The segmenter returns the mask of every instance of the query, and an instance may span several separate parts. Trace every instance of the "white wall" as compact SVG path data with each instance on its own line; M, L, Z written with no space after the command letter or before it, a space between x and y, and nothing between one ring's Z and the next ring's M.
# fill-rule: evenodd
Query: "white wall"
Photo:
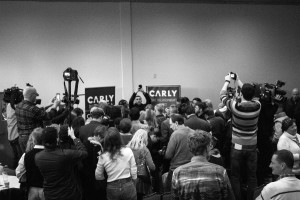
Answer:
M185 4L113 3L91 3L11 2L6 2L0 1L0 89L6 89L16 84L23 89L27 81L37 88L44 106L57 92L63 92L63 82L62 73L68 67L76 68L86 84L79 83L79 93L84 93L85 87L116 86L116 102L122 98L129 99L133 89L136 90L138 84L147 85L164 85L173 84L182 86L182 96L186 96L191 99L196 96L213 99L215 107L219 101L218 94L223 82L225 74L230 71L236 71L244 82L274 82L278 79L287 81L286 90L299 85L298 77L300 70L300 59L298 55L300 51L300 6L248 5ZM82 96L80 106L84 109L84 101ZM158 78L153 78L155 73Z
M116 86L116 90L119 100L122 96L122 71L125 64L122 59L122 54L128 52L128 45L121 40L129 41L127 31L132 29L128 26L123 28L121 34L121 27L126 20L126 14L122 13L124 15L121 22L121 9L123 4L107 3L96 4L86 3L48 3L26 2L0 2L0 59L1 75L0 84L2 89L8 88L16 84L21 88L28 82L36 87L42 100L43 105L47 104L51 98L55 96L56 92L64 93L63 80L63 71L68 67L76 69L84 81L83 85L80 81L78 94L84 93L84 88L88 87L111 86ZM80 107L84 108L84 98L80 97ZM130 70L132 63L127 61L130 65ZM131 56L131 48L129 57Z
M133 23L132 35L133 45L134 87L140 83L157 85L169 84L182 85L182 96L186 96L191 99L197 96L203 99L208 98L212 99L215 106L219 104L219 91L223 85L224 77L230 71L237 72L242 81L246 82L273 83L278 79L288 82L283 89L290 89L295 86L299 87L300 61L299 53L300 49L300 6L233 5L176 4L134 4L132 8Z

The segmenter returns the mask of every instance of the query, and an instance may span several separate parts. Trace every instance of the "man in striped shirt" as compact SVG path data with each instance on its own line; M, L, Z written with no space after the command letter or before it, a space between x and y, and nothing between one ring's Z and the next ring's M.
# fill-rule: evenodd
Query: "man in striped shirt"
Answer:
M253 99L255 93L255 89L253 85L248 83L243 84L240 80L236 74L233 79L229 73L225 78L225 82L221 90L220 95L221 100L227 107L232 113L232 137L231 160L231 176L232 186L237 200L242 199L241 194L241 174L246 172L247 185L250 191L256 187L257 185L256 171L257 167L257 125L259 114L261 109L261 105L259 101ZM236 81L238 85L241 89L241 94L239 100L235 98L230 99L227 95L227 89L229 85L231 80ZM242 168L243 169L247 170L242 172Z

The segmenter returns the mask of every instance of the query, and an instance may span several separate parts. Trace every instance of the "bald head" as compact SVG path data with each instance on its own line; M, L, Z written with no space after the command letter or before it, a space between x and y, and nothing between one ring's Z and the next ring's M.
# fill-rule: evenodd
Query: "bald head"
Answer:
M36 97L40 95L38 94L36 89L33 87L26 87L23 92L24 99L29 101L34 102L36 101Z
M294 88L292 91L292 97L294 101L295 99L295 101L299 99L299 92L298 88Z

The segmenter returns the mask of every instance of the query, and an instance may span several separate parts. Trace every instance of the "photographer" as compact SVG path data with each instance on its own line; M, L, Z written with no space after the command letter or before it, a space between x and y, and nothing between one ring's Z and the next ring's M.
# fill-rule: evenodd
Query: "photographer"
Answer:
M261 105L259 101L253 99L255 93L255 89L253 85L248 83L243 84L240 80L237 74L231 72L225 76L225 82L221 90L220 94L220 98L224 105L231 111L232 115L232 137L231 160L231 173L232 187L235 194L236 199L238 200L242 199L241 192L241 181L242 173L243 166L247 166L245 170L247 175L246 179L249 190L250 191L257 186L256 169L257 171L257 124L260 111ZM238 85L241 89L240 99L228 97L227 93L227 89L229 85L231 80L236 81ZM249 197L252 194L248 194Z
M261 185L265 183L265 180L267 180L272 176L272 172L270 167L269 169L269 160L271 160L273 154L272 141L271 139L273 135L274 116L278 108L278 105L274 99L275 97L274 92L276 91L272 91L272 93L269 99L264 99L260 98L259 100L261 104L261 109L258 122L257 140L257 144L258 150L259 151L258 158L257 177L258 185Z
M60 101L59 100L55 100L51 110L47 112L42 108L37 107L36 104L36 97L39 96L39 95L34 87L26 87L23 92L24 100L20 103L17 106L15 112L16 112L17 122L19 137L19 143L22 151L25 152L26 145L28 140L29 136L33 130L34 129L38 127L42 127L43 123L43 120L49 120L53 118L56 114L56 110L60 103Z
M151 99L148 93L144 92L143 87L142 89L142 85L139 85L139 87L137 91L138 92L134 92L131 97L129 103L129 107L130 109L134 107L140 108L139 109L140 111L145 110L145 107L149 104L151 104ZM144 104L142 104L142 100L141 96L137 95L138 93L142 93L144 96L146 100L146 103Z

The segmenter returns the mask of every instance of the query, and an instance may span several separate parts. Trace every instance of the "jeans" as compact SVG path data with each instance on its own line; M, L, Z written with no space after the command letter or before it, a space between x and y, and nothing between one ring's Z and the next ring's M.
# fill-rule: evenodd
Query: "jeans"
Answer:
M173 190L172 185L172 181L173 171L171 170L169 170L167 177L166 182L164 186L164 191L162 192L172 192Z
M242 187L241 188L242 180L242 174L245 174L246 182L248 187L247 196L248 199L252 199L251 197L253 189L257 187L257 179L256 175L257 165L257 151L255 150L237 150L233 148L231 150L231 182L232 186L236 199L237 200L242 200L242 193L241 195Z
M28 200L45 200L43 189L43 188L34 187L30 187L29 189Z
M23 154L24 153L25 153L27 142L29 138L29 135L19 135L19 144Z
M13 166L14 170L18 165L18 162L22 155L22 151L19 144L18 138L15 139L11 141L9 141L10 145L12 149L14 158L13 159Z
M112 182L108 182L106 192L107 190L107 200L137 200L137 196L136 187L134 183L131 178L128 178L124 179L120 179Z

